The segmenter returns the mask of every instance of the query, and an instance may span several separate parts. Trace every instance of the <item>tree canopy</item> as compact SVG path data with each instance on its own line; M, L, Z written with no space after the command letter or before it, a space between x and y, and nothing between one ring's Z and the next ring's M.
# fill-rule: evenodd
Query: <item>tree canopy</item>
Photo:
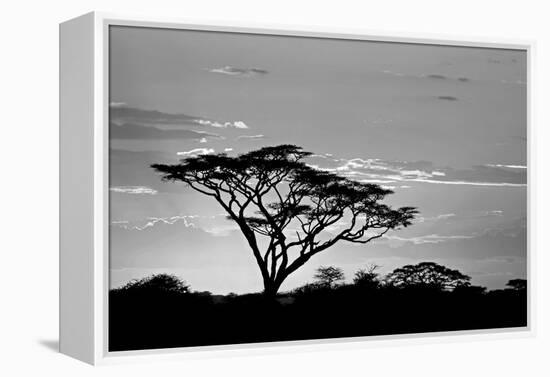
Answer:
M156 274L143 278L130 281L125 285L119 289L123 291L160 291L174 293L189 293L189 286L181 279L174 275L162 273L160 274Z
M376 184L359 182L307 165L304 160L310 153L295 145L280 145L266 147L233 157L224 154L202 155L186 158L175 164L152 164L152 168L159 172L165 181L179 181L196 191L217 201L227 214L228 219L235 221L248 243L261 272L266 293L275 295L285 278L302 266L313 256L329 248L338 242L347 242L365 244L384 235L391 230L410 225L417 211L413 206L394 209L380 201L393 192Z
M433 262L422 262L415 265L407 265L396 269L386 277L386 282L391 285L404 288L409 287L431 288L441 290L453 289L459 286L468 286L471 278L457 270L451 269Z
M322 286L330 288L338 282L344 281L345 277L343 270L340 268L332 266L320 266L316 271L314 277L318 283Z
M513 280L509 280L506 285L512 289L519 291L526 290L527 288L527 280L525 279L511 279Z

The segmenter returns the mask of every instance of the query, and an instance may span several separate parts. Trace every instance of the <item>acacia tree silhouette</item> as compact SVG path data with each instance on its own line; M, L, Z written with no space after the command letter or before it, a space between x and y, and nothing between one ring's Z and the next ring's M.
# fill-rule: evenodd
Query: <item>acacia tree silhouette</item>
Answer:
M182 159L180 163L171 165L155 164L150 166L161 174L163 181L182 181L192 189L217 201L228 214L227 218L236 222L249 245L261 272L265 294L269 296L276 295L283 281L315 255L342 241L364 244L381 237L390 230L409 225L417 212L414 207L403 207L395 210L380 202L385 196L394 192L373 184L356 182L326 171L320 170L307 165L303 160L312 154L295 145L268 146L233 158L225 154L203 155ZM331 232L326 231L331 226Z
M332 288L336 283L345 279L344 271L340 268L332 266L320 266L316 271L314 277L320 285L325 287Z
M403 288L410 287L417 287L430 288L440 290L450 290L459 287L466 287L470 285L470 277L461 273L460 271L451 269L433 262L422 262L415 265L407 265L396 269L386 277L386 282L390 285Z
M507 282L506 286L509 287L514 290L518 291L522 291L527 289L527 280L525 279L512 279Z

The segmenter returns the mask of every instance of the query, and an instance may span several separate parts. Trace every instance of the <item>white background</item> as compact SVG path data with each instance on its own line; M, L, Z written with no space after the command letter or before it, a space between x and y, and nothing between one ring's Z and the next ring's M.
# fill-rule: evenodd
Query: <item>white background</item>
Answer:
M469 1L379 0L375 1L223 0L186 1L182 0L119 0L41 1L21 0L3 3L1 27L2 68L1 155L1 179L0 296L0 376L29 375L87 376L92 375L162 376L168 373L181 376L275 376L279 374L313 376L355 375L414 376L542 376L550 373L550 350L549 305L550 269L546 236L548 201L547 191L548 181L548 88L550 61L550 12L544 1ZM434 339L415 343L340 348L330 351L325 347L314 352L277 352L254 356L246 355L175 362L93 368L54 352L57 340L58 285L58 23L92 10L99 10L146 15L180 17L200 22L219 20L355 28L385 32L433 33L437 35L533 39L537 41L533 122L535 134L534 182L536 186L535 211L536 232L533 244L535 254L537 335L531 338L442 342Z

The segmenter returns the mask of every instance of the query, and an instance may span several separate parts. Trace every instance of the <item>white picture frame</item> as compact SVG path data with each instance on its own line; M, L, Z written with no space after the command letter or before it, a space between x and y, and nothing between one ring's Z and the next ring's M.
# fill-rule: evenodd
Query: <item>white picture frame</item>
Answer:
M530 176L533 152L533 127L531 123L532 105L532 57L535 47L532 41L436 36L415 34L383 33L360 30L328 29L302 26L258 25L223 22L195 24L180 20L131 16L92 12L60 24L60 352L91 364L106 364L139 360L158 360L197 357L227 356L236 353L292 352L299 350L345 349L351 347L380 346L390 342L416 343L421 342L472 340L488 337L498 338L534 336L535 319L533 315L534 280L533 219L532 213L533 189ZM178 348L172 349L115 352L108 352L108 230L108 79L108 34L110 25L117 25L278 35L460 46L518 49L526 51L528 66L527 92L528 218L528 246L527 250L529 291L527 328L471 331L414 335L400 335L238 345Z

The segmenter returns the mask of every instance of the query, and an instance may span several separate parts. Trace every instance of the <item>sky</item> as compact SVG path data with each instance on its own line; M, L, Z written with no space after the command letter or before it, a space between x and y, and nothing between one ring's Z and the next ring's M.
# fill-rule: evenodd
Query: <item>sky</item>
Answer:
M243 236L214 201L180 184L163 182L149 166L153 163L177 163L180 159L200 154L223 153L233 156L269 145L296 144L313 153L306 163L363 182L377 183L396 192L384 201L393 206L416 206L420 213L412 226L387 233L384 237L367 244L340 243L317 255L287 279L281 288L282 292L312 281L315 269L324 264L342 267L349 283L357 270L376 263L382 275L404 265L430 260L457 269L472 277L472 282L493 289L503 288L509 279L526 277L527 238L526 59L525 51L479 48L229 33L116 26L110 29L110 287L119 287L130 280L158 273L172 273L184 279L194 290L224 294L262 291L261 275Z

